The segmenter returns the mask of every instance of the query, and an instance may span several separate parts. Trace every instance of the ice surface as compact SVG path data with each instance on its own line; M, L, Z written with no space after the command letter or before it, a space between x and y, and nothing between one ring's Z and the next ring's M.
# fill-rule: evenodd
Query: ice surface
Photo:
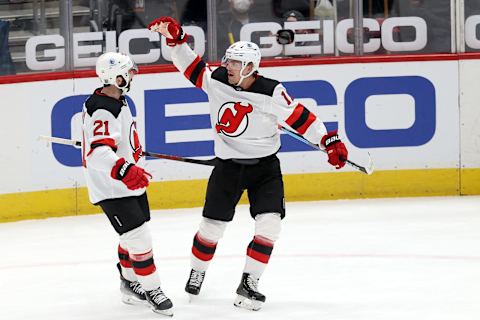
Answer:
M162 288L174 303L174 319L247 319L278 320L290 319L415 320L480 320L480 197L436 197L432 198L380 199L287 203L287 216L284 221L282 234L258 288L268 297L261 311L255 312L234 308L233 303L243 267L246 248L253 235L254 225L246 206L239 206L234 221L229 224L208 272L200 295L192 304L183 290L189 273L189 252L201 215L201 208L153 211L150 226L153 234L156 263L162 280ZM0 224L0 320L62 320L69 319L94 320L161 319L166 317L154 313L145 307L125 305L120 300L118 275L115 266L117 259L117 236L103 214L89 216L58 218Z

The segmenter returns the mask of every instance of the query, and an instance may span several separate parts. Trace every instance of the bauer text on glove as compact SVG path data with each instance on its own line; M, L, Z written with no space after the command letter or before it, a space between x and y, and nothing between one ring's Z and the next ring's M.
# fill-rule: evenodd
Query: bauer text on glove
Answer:
M333 131L326 134L321 140L321 144L325 147L328 157L328 162L332 165L337 169L342 168L345 164L345 163L348 158L348 152L344 144L338 136L337 131Z
M111 177L117 180L121 181L126 185L128 189L133 190L143 188L148 186L149 182L148 178L152 178L151 174L145 171L144 169L126 161L124 158L120 158L116 163L112 169L111 173Z

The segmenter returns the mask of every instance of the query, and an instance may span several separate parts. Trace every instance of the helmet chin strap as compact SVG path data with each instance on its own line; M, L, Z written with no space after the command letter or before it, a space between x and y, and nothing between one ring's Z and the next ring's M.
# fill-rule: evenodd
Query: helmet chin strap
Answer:
M243 66L240 71L240 79L238 83L237 82L236 86L240 86L240 85L243 81L245 79L252 75L255 71L252 67L252 71L247 74L248 75L243 75L243 72L248 64L244 66Z
M126 85L121 87L115 84L116 87L120 90L121 90L121 94L124 95L128 92L129 92L131 83L131 79ZM124 81L125 83L125 78Z
M131 80L125 87L121 88L122 94L123 95L130 91Z

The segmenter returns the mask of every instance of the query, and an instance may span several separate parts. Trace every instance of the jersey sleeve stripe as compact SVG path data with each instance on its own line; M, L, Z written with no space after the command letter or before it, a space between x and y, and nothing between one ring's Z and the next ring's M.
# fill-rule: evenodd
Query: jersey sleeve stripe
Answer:
M195 84L196 87L201 88L202 88L203 80L203 76L206 68L202 68L202 69L199 74Z
M302 113L304 108L303 105L299 104L297 106L292 113L286 120L285 122L290 126L292 126L300 117Z
M314 121L316 120L316 116L312 113L310 111L307 119L304 124L297 129L296 129L298 133L303 135Z
M193 61L186 69L184 73L185 77L189 79L194 69L201 60L200 56L197 55L197 56Z
M201 74L202 76L206 66L206 65L204 61L202 60L200 60L193 70L191 75L189 78L189 79L193 84L197 86L197 82ZM202 81L201 79L200 81Z
M317 117L301 104L298 104L294 111L286 121L286 123L300 134L304 134L308 128L315 120Z
M200 75L204 76L203 75L204 69L206 66L205 61L201 60L200 56L197 56L193 62L188 66L184 73L185 77L191 81L194 85L199 86L197 85L199 78ZM201 79L200 82L202 81Z
M95 148L102 146L106 146L110 147L115 153L117 151L117 147L115 143L114 139L108 138L103 138L105 139L100 139L92 142L91 144L89 153L86 155L88 156L92 153Z

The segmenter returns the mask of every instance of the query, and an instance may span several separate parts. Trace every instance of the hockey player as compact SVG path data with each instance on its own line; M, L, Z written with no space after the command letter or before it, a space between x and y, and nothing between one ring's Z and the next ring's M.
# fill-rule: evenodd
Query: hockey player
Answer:
M208 266L214 255L218 241L222 236L227 225L233 218L236 206L244 190L247 189L250 206L250 213L255 222L255 235L247 247L246 261L234 305L252 310L259 310L265 301L265 296L258 291L258 282L270 258L275 242L279 237L281 226L281 220L285 217L283 181L279 161L276 155L280 147L280 139L278 131L278 123L285 124L313 143L318 144L327 150L329 162L338 169L344 166L347 156L347 151L336 132L327 132L323 123L304 106L290 97L282 84L277 81L260 76L258 72L261 57L259 47L254 43L242 41L232 44L226 51L222 66L212 71L190 48L186 43L188 36L172 17L161 17L151 22L148 27L151 31L158 32L165 36L167 44L172 48L171 53L173 64L196 86L202 89L208 94L212 127L214 131L215 153L218 159L218 163L213 170L209 179L203 213L198 232L194 236L191 254L191 272L185 288L186 292L192 295L199 294Z
M96 72L104 87L97 88L83 105L83 136L82 153L84 170L91 202L100 206L107 216L119 237L118 255L120 261L117 265L120 273L122 300L128 304L149 304L155 312L167 315L173 315L172 304L160 287L160 280L155 265L152 250L152 240L148 224L150 213L146 191L151 175L143 169L144 161L135 122L124 94L128 92L137 69L130 57L121 53L109 52L100 56L96 63Z

